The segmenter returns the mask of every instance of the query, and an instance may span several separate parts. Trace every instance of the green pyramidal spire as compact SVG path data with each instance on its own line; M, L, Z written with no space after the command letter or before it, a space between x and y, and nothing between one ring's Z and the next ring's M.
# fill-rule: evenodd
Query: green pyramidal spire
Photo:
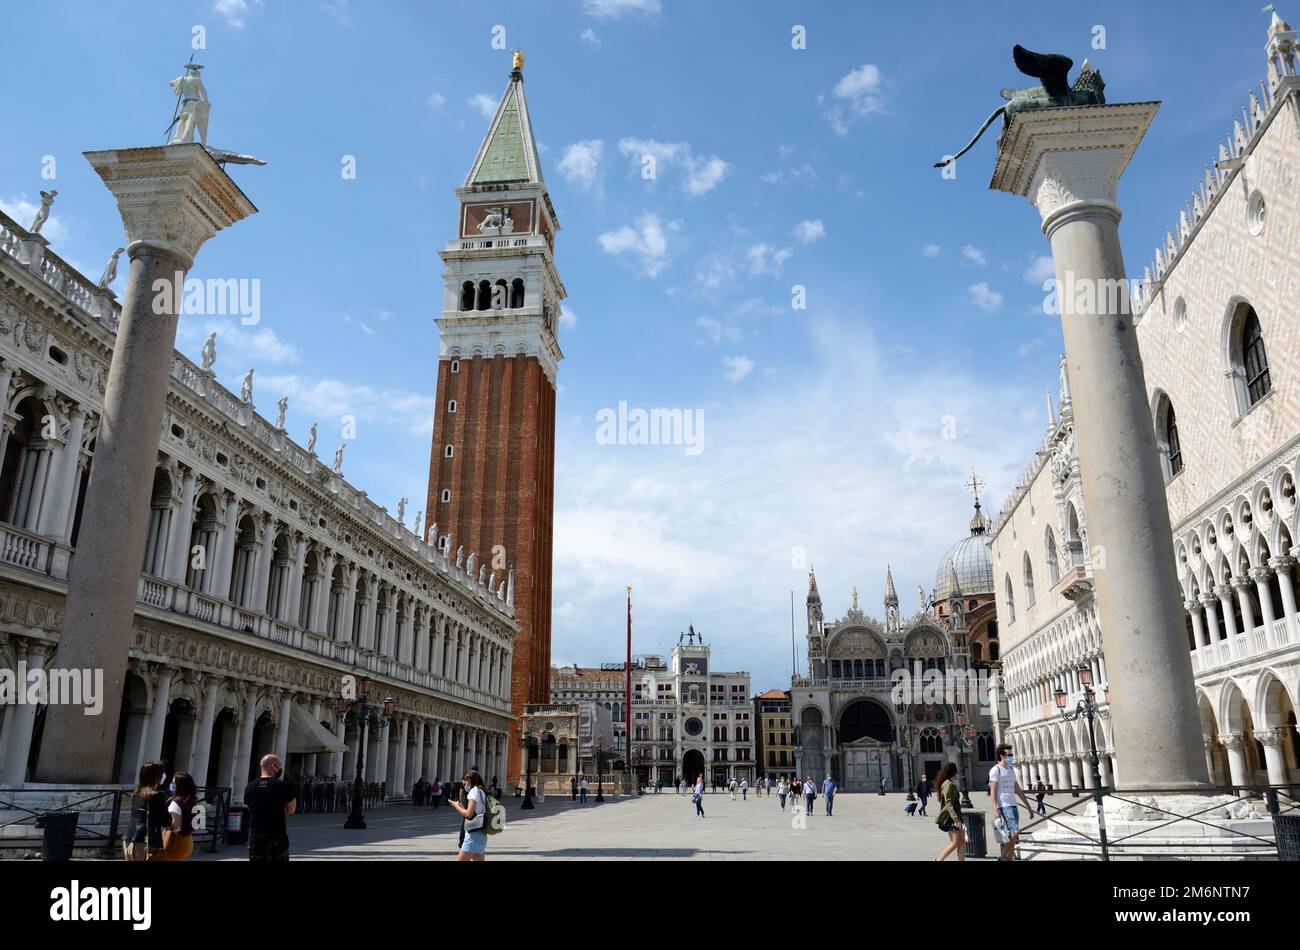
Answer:
M466 182L466 186L485 185L510 182L541 183L543 178L523 88L522 67L512 71L509 83L501 99Z

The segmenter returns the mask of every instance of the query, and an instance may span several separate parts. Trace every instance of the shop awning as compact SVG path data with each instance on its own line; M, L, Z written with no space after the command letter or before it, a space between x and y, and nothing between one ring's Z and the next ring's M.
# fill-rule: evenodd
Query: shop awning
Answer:
M287 752L303 754L343 752L347 751L347 746L311 717L310 713L297 704L291 704Z

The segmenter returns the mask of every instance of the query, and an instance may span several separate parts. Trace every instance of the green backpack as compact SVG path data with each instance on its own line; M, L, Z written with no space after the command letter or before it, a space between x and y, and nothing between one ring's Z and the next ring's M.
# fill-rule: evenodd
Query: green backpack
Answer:
M491 795L487 793L484 814L483 829L487 835L494 835L504 831L506 822L505 810L500 801Z

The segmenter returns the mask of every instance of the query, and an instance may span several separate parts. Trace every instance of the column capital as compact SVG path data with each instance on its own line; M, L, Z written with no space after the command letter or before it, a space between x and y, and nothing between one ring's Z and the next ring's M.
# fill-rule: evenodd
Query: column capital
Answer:
M181 258L187 270L202 244L217 232L257 212L255 207L201 144L183 144L84 152L85 157L115 197L126 231L128 256L134 259L144 248L154 248Z
M1230 577L1229 581L1230 585L1235 589L1239 591L1246 590L1253 586L1252 580L1249 577L1242 575Z
M1045 233L1049 235L1060 223L1080 211L1096 214L1099 210L1118 219L1121 213L1116 202L1117 182L1158 109L1158 101L1031 109L1015 112L1004 131L990 188L1024 196L1039 209Z
M1216 603L1217 599L1214 594L1205 592L1198 595L1198 598L1201 604L1208 607L1213 605Z
M1257 583L1266 582L1273 572L1268 567L1255 567L1248 570L1248 576Z
M1255 737L1261 744L1267 748L1281 748L1285 742L1287 729L1283 728L1272 729L1256 732Z
M1221 745L1226 749L1230 751L1240 751L1244 746L1244 736L1240 734L1222 734L1218 737Z
M1276 557L1270 558L1267 562L1268 566L1275 571L1286 571L1296 563L1296 558L1289 555L1281 555Z
M1214 587L1213 590L1214 595L1222 599L1228 599L1231 595L1231 588L1226 584L1221 584Z
M1187 600L1183 602L1184 609L1191 613L1196 613L1202 611L1202 605L1195 600Z

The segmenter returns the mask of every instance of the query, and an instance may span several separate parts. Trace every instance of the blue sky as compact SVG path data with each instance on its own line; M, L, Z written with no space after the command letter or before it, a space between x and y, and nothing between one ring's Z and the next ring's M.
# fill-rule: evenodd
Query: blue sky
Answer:
M167 83L189 56L193 26L204 26L211 145L265 156L268 166L231 171L261 212L203 248L192 276L260 279L262 322L196 316L183 319L178 346L194 359L208 328L218 330L219 377L231 389L256 365L256 401L264 415L289 394L288 428L301 444L319 420L321 454L332 453L343 414L359 419L344 473L389 510L409 495L408 521L425 504L441 292L439 251L454 234L456 197L509 73L511 47L523 48L529 106L560 225L555 258L567 290L558 413L553 660L592 663L622 655L623 587L634 585L636 652L666 651L689 622L714 643L719 665L750 670L756 690L789 683L791 589L801 630L807 562L815 564L828 616L841 615L856 584L865 608L879 612L887 561L909 611L947 546L965 534L971 500L961 485L972 465L986 482L985 507L993 515L1031 457L1046 425L1043 391L1056 388L1060 327L1040 311L1043 238L1028 202L987 190L994 150L992 133L944 181L930 164L966 141L1008 86L1031 85L1011 64L1012 43L1089 59L1103 72L1110 101L1161 99L1165 104L1121 184L1122 233L1130 275L1139 273L1265 69L1263 3L905 4L566 0L540 3L183 0L124 7L87 2L29 3L7 13L0 54L18 83L7 100L0 146L0 205L26 225L42 187L60 191L47 233L57 252L96 279L122 231L110 197L79 154L84 150L158 143L174 109ZM596 413L619 404L703 411L705 449L597 444ZM640 156L658 155L658 177L642 179ZM791 309L793 285L806 287L807 309ZM45 155L57 159L55 182L40 178ZM792 49L793 26L806 28L806 49ZM354 181L339 174L345 156L356 157Z

